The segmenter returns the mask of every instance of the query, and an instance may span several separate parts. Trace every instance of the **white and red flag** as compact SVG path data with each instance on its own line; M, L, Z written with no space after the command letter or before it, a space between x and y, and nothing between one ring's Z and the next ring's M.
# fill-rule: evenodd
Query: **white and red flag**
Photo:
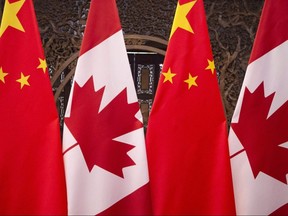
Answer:
M266 0L264 4L260 21L251 55L243 84L232 120L229 137L231 161L237 215L288 215L288 189L287 184L288 162L288 81L288 33L287 29L288 21L288 0L282 0L275 1L271 0Z
M149 182L144 135L141 115L126 50L115 0L92 0L79 58L65 116L63 147L64 158L68 196L68 214L77 215L97 214L122 215L143 215L151 214L148 183Z

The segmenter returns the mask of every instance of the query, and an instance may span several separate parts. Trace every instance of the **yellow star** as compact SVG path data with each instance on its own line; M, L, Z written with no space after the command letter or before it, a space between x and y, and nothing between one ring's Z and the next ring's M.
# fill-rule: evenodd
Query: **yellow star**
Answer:
M37 69L42 69L45 74L46 72L47 64L45 59L41 60L43 59L39 58L39 63L40 61L39 67L38 65Z
M0 29L0 38L9 26L19 30L23 32L25 32L25 31L22 25L17 16L17 14L23 5L25 1L26 0L20 0L16 2L10 4L8 0L6 0L2 17L2 21Z
M3 72L3 71L2 67L0 67L0 82L1 80L4 84L5 83L5 79L4 79L6 75L7 77L8 73Z
M168 72L162 72L162 74L163 74L165 78L163 82L164 84L166 81L170 81L168 82L173 83L173 77L177 75L175 73L171 73L171 69L169 67Z
M29 82L28 81L28 80L30 76L31 75L25 76L21 71L21 78L17 80L15 80L21 84L21 90L25 85L30 86Z
M178 2L175 14L175 16L171 31L170 35L170 39L174 33L177 29L177 28L181 28L188 31L192 33L194 33L194 32L187 18L187 15L194 5L195 5L196 1L197 0L193 1L180 5L179 2Z
M199 76L192 77L190 73L189 74L189 78L187 80L183 81L188 84L188 89L189 89L193 86L198 86L196 82L196 80L198 77Z
M204 69L209 70L211 70L212 74L214 74L215 68L214 60L210 61L211 60L207 59L208 63L208 66Z

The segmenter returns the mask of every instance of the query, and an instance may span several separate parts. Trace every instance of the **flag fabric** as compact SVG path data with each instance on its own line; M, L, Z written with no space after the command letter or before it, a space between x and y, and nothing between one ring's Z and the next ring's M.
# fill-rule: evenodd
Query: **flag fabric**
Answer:
M261 16L252 51L239 97L233 116L229 136L229 144L236 208L237 215L288 215L288 189L287 184L288 162L288 89L287 81L288 79L288 40L288 33L287 29L288 21L288 16L287 12L288 4L288 0L265 0Z
M115 0L92 0L87 21L86 27L70 95L64 121L63 148L68 197L68 214L77 215L90 215L94 214L115 215L149 215L151 211L147 162L142 118L133 81L116 4Z
M61 149L61 143L60 130L57 111L54 100L45 58L37 24L32 0L26 0L10 1L6 0L4 8L0 30L0 109L1 116L0 125L0 214L17 215L53 215L51 214L63 215L67 214L67 204L63 157Z
M152 208L155 215L178 215L182 214L195 215L234 215L235 211L230 163L229 159L227 127L223 106L220 94L208 32L203 2L202 0L180 0L177 6L163 67L148 123L146 140L150 181L152 197Z

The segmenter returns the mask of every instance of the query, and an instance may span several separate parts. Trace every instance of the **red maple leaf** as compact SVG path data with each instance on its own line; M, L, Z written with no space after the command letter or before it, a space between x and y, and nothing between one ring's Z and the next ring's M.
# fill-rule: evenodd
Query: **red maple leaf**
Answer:
M96 165L114 174L123 178L122 168L135 165L134 161L126 153L131 150L134 146L123 143L113 140L115 138L142 127L142 123L134 116L139 110L139 105L137 102L130 104L127 103L127 91L125 89L110 102L104 109L99 112L100 105L104 91L104 87L96 92L94 90L93 81L92 76L82 88L75 82L71 110L71 114L69 118L65 118L65 123L77 141L84 156L89 171L91 171L94 165Z
M238 123L232 123L231 126L245 149L253 172L254 178L256 178L260 171L284 183L286 183L286 175L288 171L288 149L278 146L288 141L288 100L278 109L271 116L267 117L275 92L265 98L264 93L264 85L262 82L252 94L247 88L245 89L243 101Z

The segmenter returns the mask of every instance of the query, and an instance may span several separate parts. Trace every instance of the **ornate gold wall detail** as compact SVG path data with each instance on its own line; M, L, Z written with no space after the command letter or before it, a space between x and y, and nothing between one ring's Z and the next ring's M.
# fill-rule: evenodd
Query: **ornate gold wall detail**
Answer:
M205 1L206 14L215 62L215 66L219 74L219 83L226 111L227 117L230 122L238 97L246 70L259 20L264 0L220 0L216 1L210 0Z

